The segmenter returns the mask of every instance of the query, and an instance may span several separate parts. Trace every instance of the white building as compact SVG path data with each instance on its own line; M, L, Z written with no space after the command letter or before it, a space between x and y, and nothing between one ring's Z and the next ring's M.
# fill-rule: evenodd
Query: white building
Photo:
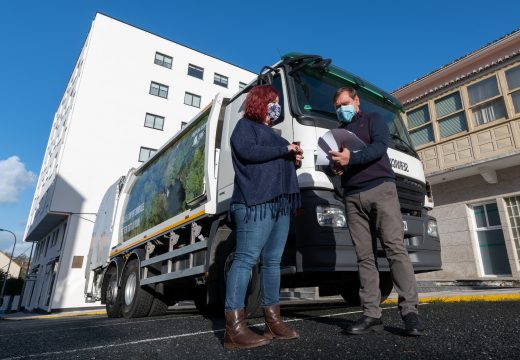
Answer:
M255 74L241 68L98 13L94 20L55 115L24 237L26 241L37 242L30 271L26 283L22 304L27 310L40 309L45 311L93 306L84 302L85 265L96 212L105 190L132 167L136 167L180 129L184 121L188 121L220 91L234 92L252 80Z

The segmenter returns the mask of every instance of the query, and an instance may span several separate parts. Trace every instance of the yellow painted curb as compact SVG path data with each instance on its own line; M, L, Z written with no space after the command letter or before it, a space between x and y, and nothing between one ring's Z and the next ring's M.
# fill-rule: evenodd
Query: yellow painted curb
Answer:
M45 315L41 315L22 317L2 318L2 320L40 320L53 319L73 317L88 316L102 315L106 315L106 311L102 310L104 311L88 312L67 313L61 314Z
M489 302L510 301L515 301L520 300L520 293L518 294L501 294L479 295L471 295L449 296L425 297L420 298L419 301L421 303L426 303L441 302L445 303L454 302L468 302L485 301ZM383 304L397 304L397 299L388 299L383 302Z
M61 318L72 317L85 316L102 315L106 315L106 311L97 311L95 312L89 312L71 313L61 314L49 315L45 315L40 318L43 318L48 319Z

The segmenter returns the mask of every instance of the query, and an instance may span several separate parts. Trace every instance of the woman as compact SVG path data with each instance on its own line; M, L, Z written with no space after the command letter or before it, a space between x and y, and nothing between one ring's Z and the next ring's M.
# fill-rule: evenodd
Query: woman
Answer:
M272 86L257 86L250 90L245 102L244 118L238 122L231 136L232 159L235 172L234 190L231 202L230 211L236 226L236 250L233 262L227 277L225 306L226 328L224 343L225 348L250 348L268 344L272 338L291 339L299 337L297 332L287 327L280 318L279 296L280 284L280 262L288 234L291 212L300 205L299 189L295 169L295 162L301 161L303 152L298 145L291 144L273 131L269 125L279 117L281 108L279 104L278 93ZM261 304L263 308L266 325L263 337L249 330L245 322L244 303L251 270L256 263L260 259Z

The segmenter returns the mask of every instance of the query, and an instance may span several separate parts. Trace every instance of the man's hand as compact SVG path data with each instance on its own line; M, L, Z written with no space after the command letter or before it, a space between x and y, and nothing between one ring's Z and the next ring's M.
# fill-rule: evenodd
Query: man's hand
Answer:
M348 165L350 158L350 152L347 148L343 148L342 152L336 151L332 151L334 150L328 151L331 156L331 158L335 165L341 166L345 166Z

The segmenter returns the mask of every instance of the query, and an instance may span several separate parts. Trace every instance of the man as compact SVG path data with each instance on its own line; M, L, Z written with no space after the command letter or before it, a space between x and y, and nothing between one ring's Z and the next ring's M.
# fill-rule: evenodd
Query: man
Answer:
M389 262L395 288L399 296L398 304L405 326L405 330L408 335L422 335L423 328L418 318L418 297L416 283L412 265L403 242L404 230L395 183L395 175L391 167L387 153L389 138L389 130L383 119L376 113L363 113L360 109L360 101L355 89L343 87L336 92L333 101L341 126L357 135L367 146L361 150L352 152L345 148L330 153L333 164L332 169L335 174L342 176L342 186L344 190L348 227L357 253L360 283L359 293L364 315L356 322L347 328L348 334L361 334L382 331L383 325L381 318L379 278L376 256L376 237L380 238Z

